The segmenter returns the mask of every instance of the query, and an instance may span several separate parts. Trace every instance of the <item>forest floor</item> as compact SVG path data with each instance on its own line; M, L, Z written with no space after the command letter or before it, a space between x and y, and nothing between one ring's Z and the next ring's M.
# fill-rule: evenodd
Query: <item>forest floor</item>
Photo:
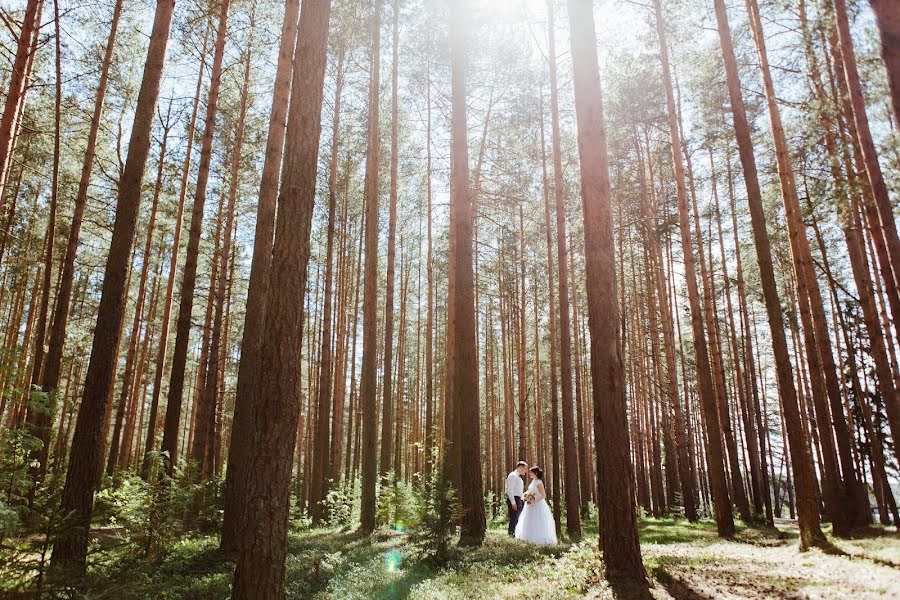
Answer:
M491 529L482 548L462 551L446 566L438 569L418 560L407 533L383 531L367 538L351 532L326 529L294 529L290 535L286 574L286 592L288 599L339 600L374 599L463 600L523 598L536 599L615 598L602 576L595 535L580 544L538 547L509 539L501 529ZM735 540L719 540L712 522L693 524L673 519L641 519L641 539L645 564L652 581L650 592L655 599L752 598L900 598L900 537L895 530L873 530L873 535L862 538L833 540L844 555L827 555L818 550L799 553L796 529L791 521L779 521L775 529L740 528ZM111 552L93 564L85 597L96 599L227 599L233 566L218 553L216 537L199 537L178 541L157 559L134 559Z

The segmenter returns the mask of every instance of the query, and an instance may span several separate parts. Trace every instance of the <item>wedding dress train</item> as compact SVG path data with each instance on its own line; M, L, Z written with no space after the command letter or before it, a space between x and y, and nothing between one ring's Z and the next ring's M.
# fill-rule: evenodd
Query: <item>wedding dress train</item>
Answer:
M539 491L539 480L534 479L527 489L535 495L535 500L530 504L525 504L519 517L515 532L515 538L538 544L557 544L557 539L554 519L550 508L544 496Z

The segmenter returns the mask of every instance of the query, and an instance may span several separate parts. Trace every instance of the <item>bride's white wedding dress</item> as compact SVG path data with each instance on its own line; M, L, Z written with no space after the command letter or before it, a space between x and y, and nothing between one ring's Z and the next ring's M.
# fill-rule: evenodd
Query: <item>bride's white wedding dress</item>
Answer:
M541 488L539 480L535 479L530 484L528 490L536 496L533 503L524 506L515 529L515 538L538 544L557 544L557 539L554 519L550 508L544 496L539 490Z

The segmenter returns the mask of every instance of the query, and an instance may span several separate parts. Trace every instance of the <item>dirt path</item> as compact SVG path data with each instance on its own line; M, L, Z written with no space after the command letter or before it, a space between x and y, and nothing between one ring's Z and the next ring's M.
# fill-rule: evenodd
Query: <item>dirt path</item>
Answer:
M870 599L900 598L900 564L892 559L900 553L900 538L896 533L856 540L835 540L837 546L848 553L843 556L827 555L816 549L801 553L790 522L779 522L778 526L786 539L755 535L745 536L739 541L722 541L714 538L700 545L695 541L683 543L647 544L643 546L644 557L652 574L669 595L676 598L752 598Z

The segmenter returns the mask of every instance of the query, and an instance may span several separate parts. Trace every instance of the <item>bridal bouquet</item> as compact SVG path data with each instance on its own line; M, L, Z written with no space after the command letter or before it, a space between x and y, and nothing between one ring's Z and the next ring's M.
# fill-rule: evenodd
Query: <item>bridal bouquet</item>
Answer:
M534 493L530 491L526 491L523 495L523 497L524 501L528 504L532 504L535 500L536 498Z

